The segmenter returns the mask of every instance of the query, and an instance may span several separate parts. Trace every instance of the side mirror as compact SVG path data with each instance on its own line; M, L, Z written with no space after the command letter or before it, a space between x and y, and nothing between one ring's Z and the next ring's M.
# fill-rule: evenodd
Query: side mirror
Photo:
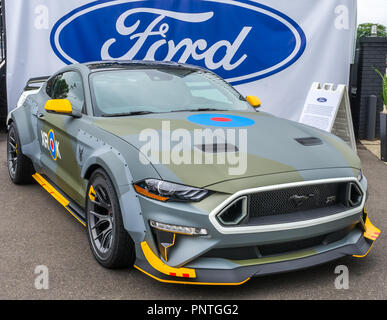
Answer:
M255 96L248 96L247 95L246 100L249 102L252 107L257 108L261 105L261 102L259 98Z
M78 118L80 118L82 115L79 111L75 110L73 110L70 101L67 99L51 99L46 102L45 107L44 107L47 112L51 113L55 113L59 114L72 116Z

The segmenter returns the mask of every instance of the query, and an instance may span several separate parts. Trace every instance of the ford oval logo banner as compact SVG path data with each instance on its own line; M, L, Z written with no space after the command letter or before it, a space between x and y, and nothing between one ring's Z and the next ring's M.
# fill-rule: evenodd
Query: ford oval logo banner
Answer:
M8 111L15 108L29 78L53 75L66 64L106 60L152 60L181 62L201 66L214 72L228 81L244 96L254 95L260 98L262 104L259 110L292 120L298 121L311 85L315 82L323 83L348 84L349 66L353 61L356 32L356 1L350 0L100 0L41 0L37 1L17 0L6 0L5 12L7 47L7 95ZM231 121L221 121L217 120L214 124L229 125ZM319 103L316 99L325 95L317 95L314 102Z
M270 76L287 68L300 58L306 48L306 37L300 26L287 15L268 6L249 1L214 0L192 1L150 0L146 1L130 0L115 0L111 1L96 1L77 8L60 18L53 27L50 36L51 47L57 56L66 64L100 60L118 59L123 60L155 60L174 61L199 65L215 72L234 85L249 82Z

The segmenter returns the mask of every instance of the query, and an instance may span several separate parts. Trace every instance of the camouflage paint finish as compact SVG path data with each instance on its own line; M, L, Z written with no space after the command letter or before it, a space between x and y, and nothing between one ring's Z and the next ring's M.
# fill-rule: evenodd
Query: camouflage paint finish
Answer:
M145 260L139 243L145 240L157 256L158 252L148 223L149 219L177 225L202 227L208 230L209 236L193 237L179 235L166 263L171 266L203 265L201 255L213 248L236 247L290 241L324 234L361 221L362 212L338 221L301 229L255 234L224 235L218 232L208 219L208 214L231 195L240 190L285 183L341 177L357 177L361 166L359 158L342 140L328 133L290 121L277 118L262 112L216 112L243 116L255 120L255 125L247 128L247 171L242 175L230 176L228 172L229 166L213 164L193 165L155 164L144 165L140 161L140 149L145 143L139 140L139 135L143 129L155 129L161 134L162 122L169 121L171 130L180 129L193 130L207 128L186 120L194 112L180 112L127 117L106 118L94 117L88 79L91 70L85 65L70 65L55 74L70 70L79 72L83 78L86 112L81 118L47 113L43 108L49 97L45 91L45 85L37 92L30 94L21 106L9 114L7 123L16 123L23 153L31 159L37 172L46 175L78 205L84 209L90 175L95 168L100 167L107 172L113 183L119 199L125 227L135 242L137 259ZM140 196L134 190L132 183L147 178L156 178L198 187L205 187L215 192L200 202L195 203L161 202ZM246 261L227 261L223 259L207 259L204 265L208 268L232 268L236 266L271 262L274 260ZM47 133L51 130L55 131L55 138L59 143L61 158L54 160L48 150L42 147L42 131ZM294 138L319 137L324 144L308 147L297 143ZM294 259L300 255L290 255L279 259ZM301 255L313 254L319 250L315 248ZM366 179L362 179L363 190L367 189ZM192 148L191 157L198 151Z
M320 131L310 127L300 125L294 122L274 117L261 112L216 112L220 114L231 114L243 116L255 120L255 125L243 128L247 130L247 170L245 174L238 176L230 176L228 172L232 165L217 164L215 155L213 164L168 164L154 165L162 178L168 181L174 181L199 187L203 187L224 181L260 175L267 175L286 172L297 172L302 176L301 172L305 170L331 168L353 168L357 172L361 166L359 159L347 145L337 138L330 138L330 135L324 134ZM163 114L157 114L135 117L100 119L95 122L97 126L120 137L138 149L142 147L146 142L138 140L140 133L146 129L154 129L161 135L162 121L169 121L171 130L183 128L193 133L193 129L218 128L196 125L187 120L187 117L195 113L189 112L179 112L175 113L168 113L168 118ZM319 137L324 143L320 145L308 147L301 145L293 139L297 138L310 137ZM194 159L194 153L201 153L195 147L191 152L191 159ZM171 149L179 142L171 143Z

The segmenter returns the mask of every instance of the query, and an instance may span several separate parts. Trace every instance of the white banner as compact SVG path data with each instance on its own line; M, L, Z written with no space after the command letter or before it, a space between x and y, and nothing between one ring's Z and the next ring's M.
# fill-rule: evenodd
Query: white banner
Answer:
M286 118L297 121L302 111L307 94L313 82L348 84L350 64L353 58L356 24L356 0L350 0L202 0L108 0L95 1L73 0L60 1L46 0L5 0L7 44L7 86L9 111L14 109L28 78L50 75L66 64L109 59L136 60L170 60L200 65L214 71L236 87L243 95L256 95L262 100L262 110Z

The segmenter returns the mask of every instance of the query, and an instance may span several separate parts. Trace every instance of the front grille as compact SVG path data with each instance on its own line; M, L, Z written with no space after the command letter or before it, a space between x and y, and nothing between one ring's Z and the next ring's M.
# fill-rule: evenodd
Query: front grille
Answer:
M348 182L342 182L338 183L330 183L310 185L298 186L283 189L271 190L248 195L248 211L251 218L286 214L301 211L311 210L321 208L325 208L342 204L347 206L346 198Z

